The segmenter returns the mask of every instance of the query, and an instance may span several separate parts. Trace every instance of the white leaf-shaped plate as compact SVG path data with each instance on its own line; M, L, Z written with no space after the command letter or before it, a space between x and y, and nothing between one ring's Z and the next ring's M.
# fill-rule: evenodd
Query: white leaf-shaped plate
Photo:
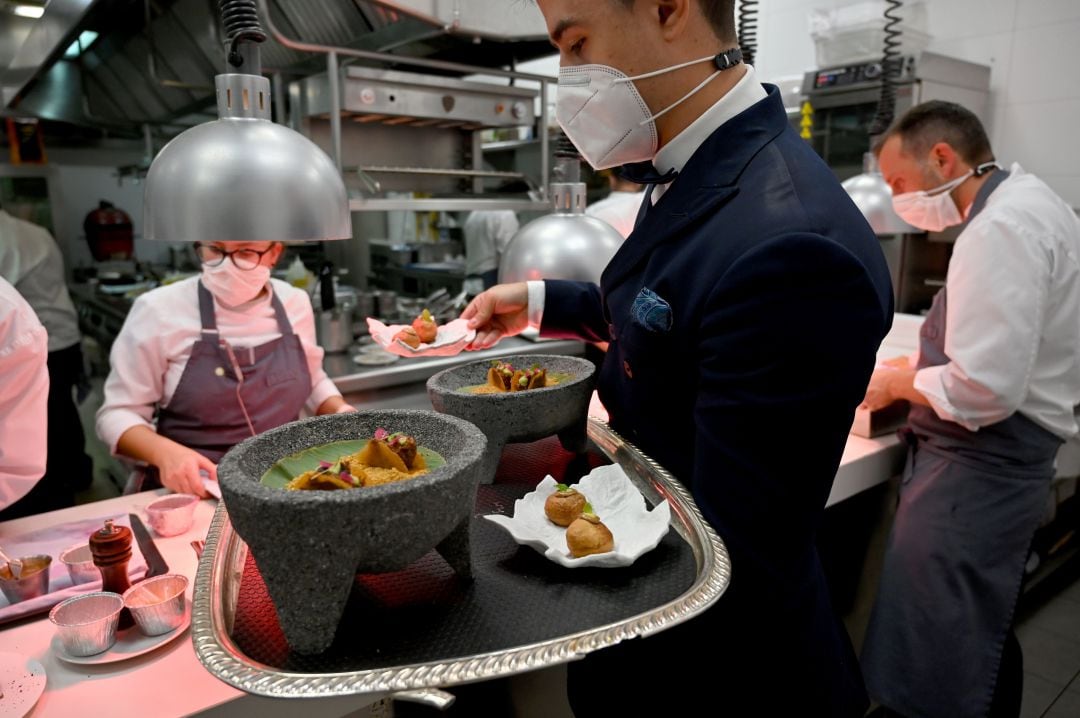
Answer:
M376 319L369 317L366 319L370 335L385 351L404 357L435 356L456 356L475 338L476 332L468 328L468 322L460 318L439 326L437 330L436 340L430 344L422 343L415 349L400 341L394 340L395 335L405 327L405 325L386 325Z
M550 560L566 567L614 567L629 566L639 557L656 547L670 528L670 508L666 499L650 511L643 496L617 464L597 467L575 486L587 499L599 517L612 533L615 546L612 552L576 558L571 556L565 540L565 529L547 519L544 509L546 498L556 490L556 482L550 475L540 482L535 490L515 502L513 516L494 514L483 516L506 530L518 544L532 547Z

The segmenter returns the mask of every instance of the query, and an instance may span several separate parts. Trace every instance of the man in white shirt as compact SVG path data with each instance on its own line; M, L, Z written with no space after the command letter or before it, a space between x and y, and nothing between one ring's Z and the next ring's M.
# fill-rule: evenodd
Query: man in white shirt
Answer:
M11 508L35 488L44 472L46 464L47 409L49 378L46 363L48 354L46 332L31 307L7 281L0 277L0 395L0 521L18 517Z
M497 283L499 262L508 245L519 230L519 221L515 212L511 210L479 210L470 212L464 224L463 230L466 248L466 272L465 289L472 296Z
M949 266L947 280L922 328L920 353L909 362L882 367L872 377L864 404L872 410L902 398L912 403L908 439L912 447L862 661L871 696L900 715L951 716L1018 715L1023 675L1019 645L1010 627L1030 542L1044 511L1058 447L1078 430L1073 408L1080 403L1080 219L1045 183L1015 165L1007 170L997 164L982 124L970 111L953 103L929 102L911 109L886 135L880 146L880 167L893 192L896 211L914 225L932 232L963 223Z
M22 502L19 509L27 514L38 513L74 505L74 492L87 488L92 480L92 464L84 449L85 436L73 395L76 386L83 376L81 340L76 311L68 292L62 256L55 240L46 229L15 217L0 208L0 275L15 287L31 306L48 332L48 366L50 378L49 407L48 465L39 490Z
M616 229L625 239L633 230L644 196L644 187L634 182L620 177L613 171L608 173L610 192L606 197L586 207L585 211L586 215L593 216L606 222Z

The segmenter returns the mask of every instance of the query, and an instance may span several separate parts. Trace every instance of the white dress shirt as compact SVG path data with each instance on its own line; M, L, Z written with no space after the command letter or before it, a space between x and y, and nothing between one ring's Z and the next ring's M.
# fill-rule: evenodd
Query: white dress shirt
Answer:
M615 190L611 192L608 196L593 204L587 206L585 210L586 215L595 217L609 224L617 230L624 239L632 232L644 195L644 191L631 192Z
M673 169L680 173L692 156L715 131L727 122L767 97L764 87L755 80L754 67L745 64L745 72L733 88L700 116L660 149L652 162L661 175ZM528 316L531 327L538 328L542 320L544 299L543 280L529 281L528 295L529 299ZM677 177L672 183L654 186L650 201L655 204L671 185L677 182Z
M984 208L958 236L948 270L945 351L950 360L946 365L921 369L916 375L914 387L928 399L938 416L973 430L1004 420L1017 411L1057 436L1068 438L1079 431L1073 411L1080 403L1080 220L1066 203L1039 179L1013 164L1010 176L992 192Z
M469 214L463 226L463 230L466 246L466 275L479 275L498 268L501 256L519 229L519 221L513 210L493 210L491 211L474 211Z
M154 428L152 421L156 407L167 407L175 392L201 330L198 294L198 276L150 291L137 298L112 348L110 356L111 370L106 382L104 403L97 413L96 426L98 435L115 455L119 438L134 425ZM313 308L307 294L283 281L270 280L304 349L312 386L305 408L313 414L326 399L341 394L322 368L323 350L316 343ZM280 335L269 293L236 308L228 308L215 301L216 323L221 336L238 352L277 339Z
M0 277L0 393L0 509L8 507L29 492L45 472L47 453L47 404L49 385L47 366L48 349L46 331L30 306L9 282Z
M68 292L62 256L57 244L48 231L41 227L14 217L0 209L0 275L15 287L33 309L48 332L49 351L55 351L73 346L81 340L76 311Z

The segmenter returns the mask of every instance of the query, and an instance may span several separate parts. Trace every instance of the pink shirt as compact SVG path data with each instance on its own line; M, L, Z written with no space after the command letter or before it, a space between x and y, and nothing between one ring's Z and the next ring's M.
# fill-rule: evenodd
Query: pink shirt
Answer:
M29 492L45 472L47 452L47 405L49 382L47 367L48 341L46 331L29 305L8 282L0 278L0 390L0 509L9 506Z
M105 401L97 414L96 427L99 436L115 454L118 441L125 432L136 425L154 429L153 418L157 406L167 407L173 396L201 330L197 286L197 276L145 293L136 300L112 348L110 356L111 370L105 385ZM312 382L311 393L305 406L313 414L326 399L341 394L322 368L323 350L316 344L313 309L306 293L280 280L272 279L272 284L304 349ZM281 337L269 295L265 295L240 307L229 308L215 302L216 322L221 335L238 353Z

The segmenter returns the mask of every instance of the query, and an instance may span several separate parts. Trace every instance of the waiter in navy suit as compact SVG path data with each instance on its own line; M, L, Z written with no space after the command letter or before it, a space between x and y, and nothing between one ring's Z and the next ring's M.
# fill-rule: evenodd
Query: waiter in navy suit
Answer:
M577 716L697 714L702 702L733 715L861 716L869 704L849 639L833 612L814 539L854 416L875 364L875 352L891 324L893 305L888 269L875 236L828 168L790 128L777 87L759 85L737 48L732 0L537 0L561 59L556 116L587 162L597 169L620 166L633 180L650 185L637 226L595 284L554 280L497 286L476 297L463 314L478 331L473 348L484 348L533 324L545 335L611 343L599 375L599 393L615 428L687 484L703 514L725 542L733 563L731 586L713 608L679 627L595 653L570 667L568 691Z

